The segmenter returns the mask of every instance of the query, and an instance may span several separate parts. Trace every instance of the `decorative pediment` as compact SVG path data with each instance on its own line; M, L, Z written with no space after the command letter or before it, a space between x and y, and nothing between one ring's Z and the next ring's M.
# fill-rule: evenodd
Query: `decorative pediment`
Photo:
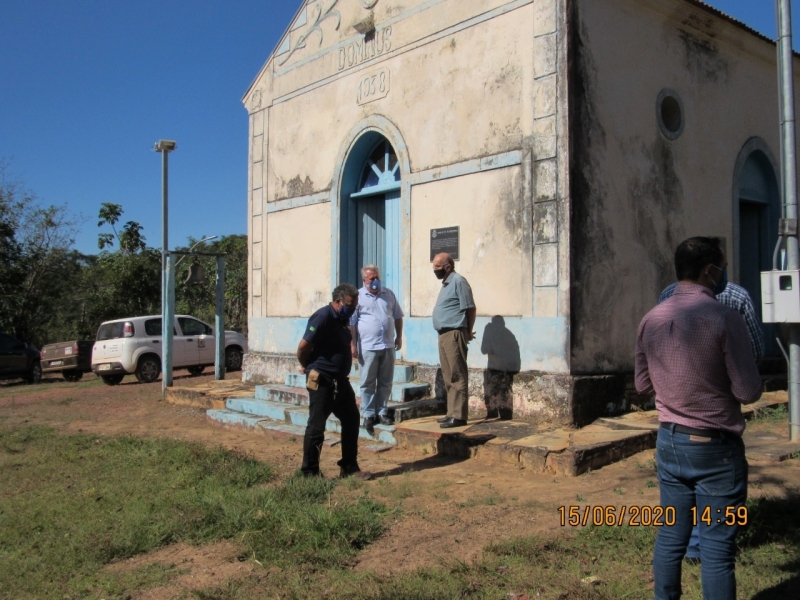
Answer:
M307 0L282 40L274 55L277 66L285 65L295 53L310 47L321 47L327 32L338 31L341 25L341 15L337 8L340 0ZM377 4L369 0L361 0L362 4Z

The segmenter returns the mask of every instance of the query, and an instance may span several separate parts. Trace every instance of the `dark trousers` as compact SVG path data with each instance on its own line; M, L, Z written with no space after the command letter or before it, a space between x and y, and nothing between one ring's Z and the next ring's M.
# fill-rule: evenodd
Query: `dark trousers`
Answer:
M326 422L332 413L338 418L341 424L341 436L342 458L337 464L347 473L360 471L357 460L360 413L356 405L355 394L347 378L331 379L321 376L319 388L315 390L309 390L309 417L304 438L302 473L309 475L319 474L319 460L325 433Z

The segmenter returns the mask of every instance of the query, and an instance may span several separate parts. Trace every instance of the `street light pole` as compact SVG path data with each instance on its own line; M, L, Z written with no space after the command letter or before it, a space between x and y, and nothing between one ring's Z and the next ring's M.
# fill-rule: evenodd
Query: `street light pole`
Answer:
M788 270L796 270L800 268L800 252L798 248L797 226L798 220L796 149L793 61L790 0L776 0L778 37L777 44L778 58L780 109L781 154L782 164L783 223L780 234L785 236ZM800 440L800 324L793 323L789 325L789 355L788 374L789 408L789 436L791 441Z
M167 314L169 286L167 274L168 244L168 154L177 148L177 143L173 140L160 139L154 146L155 151L162 153L162 267L161 296L162 330L162 338L164 342L164 349L162 353L166 354L167 350L171 351L171 343L167 345L167 333L172 331L172 324L167 321ZM162 396L166 393L167 382L171 386L172 381L171 370L167 374L167 366L171 367L171 360L167 360L167 356L162 356Z

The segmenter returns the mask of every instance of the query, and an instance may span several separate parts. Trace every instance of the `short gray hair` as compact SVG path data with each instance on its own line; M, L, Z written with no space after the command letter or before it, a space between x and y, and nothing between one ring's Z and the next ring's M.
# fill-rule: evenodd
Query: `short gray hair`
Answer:
M358 291L356 287L350 284L344 283L339 285L333 290L332 297L332 301L335 302L339 300L344 301L345 298L349 298L358 297Z
M361 272L362 279L367 276L366 275L366 271L372 270L376 272L379 278L380 276L380 270L378 266L374 264L367 264L362 267Z

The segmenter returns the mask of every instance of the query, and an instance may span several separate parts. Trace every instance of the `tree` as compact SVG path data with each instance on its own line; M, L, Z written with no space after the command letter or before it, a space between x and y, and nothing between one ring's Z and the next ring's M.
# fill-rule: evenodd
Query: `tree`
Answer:
M98 227L110 225L114 233L101 233L98 237L98 246L102 251L91 269L85 274L84 283L87 301L86 318L97 325L103 321L118 318L160 313L161 289L161 252L146 246L146 240L142 232L143 227L135 221L128 221L119 233L115 226L124 212L121 205L112 203L103 203L98 214ZM115 239L119 246L118 251L113 253L106 249L114 246Z
M247 334L247 301L248 297L247 280L247 237L243 235L225 236L206 245L195 248L196 252L225 253L225 327ZM187 256L180 266L176 278L176 312L190 314L213 324L215 314L216 262L215 257L195 256ZM184 283L190 266L195 261L204 268L209 280L206 285L188 286ZM187 250L197 241L189 237L188 246L179 250Z
M65 207L54 206L44 207L39 205L34 195L19 181L9 176L9 162L4 160L0 162L0 257L2 261L0 268L0 327L20 339L39 345L48 338L48 331L57 319L56 306L67 309L74 299L64 292L79 270L80 254L70 249L80 225L80 219L68 214Z
M101 250L114 245L114 238L118 241L120 250L130 254L142 251L147 248L145 238L141 232L143 228L140 224L134 221L129 221L124 225L121 233L117 232L115 225L119 220L123 212L121 205L112 203L102 203L99 213L99 217L98 228L106 224L110 225L114 233L101 233L98 237L98 246Z

